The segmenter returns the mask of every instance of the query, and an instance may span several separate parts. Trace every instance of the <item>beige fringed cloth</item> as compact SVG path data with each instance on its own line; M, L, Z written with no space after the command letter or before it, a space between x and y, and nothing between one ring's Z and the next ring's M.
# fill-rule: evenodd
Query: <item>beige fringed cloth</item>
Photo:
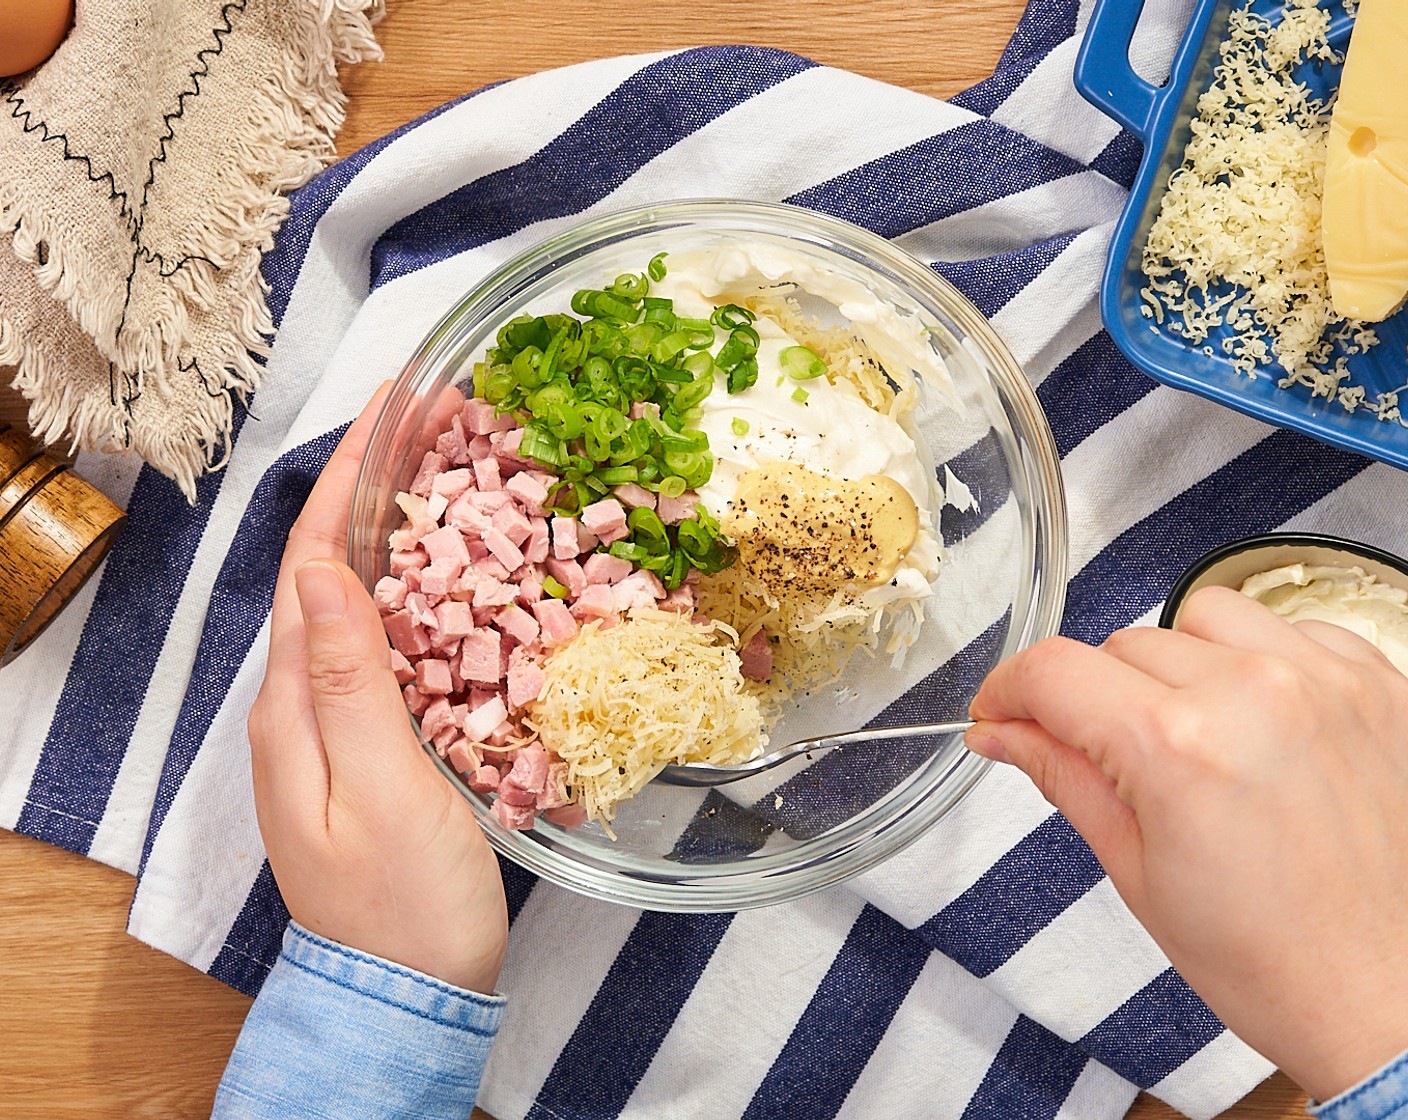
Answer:
M17 366L16 386L30 402L29 425L42 440L88 449L131 448L194 498L196 478L223 463L235 407L257 388L273 331L258 265L287 211L285 192L303 183L334 158L333 138L344 117L337 65L381 57L372 30L384 0L78 0L74 29L52 58L30 74L0 81L0 365Z

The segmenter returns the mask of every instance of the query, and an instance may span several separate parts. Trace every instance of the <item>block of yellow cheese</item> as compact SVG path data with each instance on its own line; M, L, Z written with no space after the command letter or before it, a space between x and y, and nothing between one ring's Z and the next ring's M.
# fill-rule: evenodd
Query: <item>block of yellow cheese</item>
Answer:
M1331 122L1323 202L1323 236L1331 298L1336 312L1348 318L1378 323L1398 309L1408 294L1408 0L1360 0Z

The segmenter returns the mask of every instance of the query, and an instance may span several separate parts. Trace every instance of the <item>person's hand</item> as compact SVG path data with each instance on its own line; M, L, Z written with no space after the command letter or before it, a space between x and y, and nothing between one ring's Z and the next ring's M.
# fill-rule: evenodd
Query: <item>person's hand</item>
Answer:
M972 703L971 750L1021 767L1091 845L1121 895L1189 983L1226 1024L1322 1101L1345 1090L1408 1047L1408 681L1371 644L1330 623L1289 624L1238 592L1209 587L1185 603L1178 632L1148 628L1119 631L1099 649L1051 638L1007 660L991 674Z
M466 801L444 779L415 738L390 662L389 645L374 602L343 562L352 489L384 389L353 424L326 467L289 536L273 601L268 665L262 688L249 716L256 809L273 873L293 919L315 933L474 991L492 993L502 961L507 931L506 905L497 862Z

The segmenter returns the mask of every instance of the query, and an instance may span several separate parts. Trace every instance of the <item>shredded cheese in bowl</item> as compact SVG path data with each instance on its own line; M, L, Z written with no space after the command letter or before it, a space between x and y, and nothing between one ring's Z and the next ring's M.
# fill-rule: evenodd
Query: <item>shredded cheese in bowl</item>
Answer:
M636 794L667 765L685 763L736 764L754 756L766 742L758 699L745 691L734 631L719 621L696 623L676 612L639 607L609 629L593 622L546 662L546 686L530 709L532 725L568 766L568 780L589 819L601 820L607 833L618 803Z

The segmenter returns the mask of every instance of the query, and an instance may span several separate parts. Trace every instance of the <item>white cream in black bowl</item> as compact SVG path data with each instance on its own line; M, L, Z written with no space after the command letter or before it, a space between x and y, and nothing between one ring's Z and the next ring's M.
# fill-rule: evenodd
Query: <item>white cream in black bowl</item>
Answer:
M1176 629L1181 609L1192 593L1206 586L1223 586L1243 591L1290 620L1317 619L1341 625L1376 645L1400 670L1408 674L1408 560L1370 545L1323 534L1284 532L1247 537L1216 547L1191 564L1174 584L1161 615L1159 626Z

